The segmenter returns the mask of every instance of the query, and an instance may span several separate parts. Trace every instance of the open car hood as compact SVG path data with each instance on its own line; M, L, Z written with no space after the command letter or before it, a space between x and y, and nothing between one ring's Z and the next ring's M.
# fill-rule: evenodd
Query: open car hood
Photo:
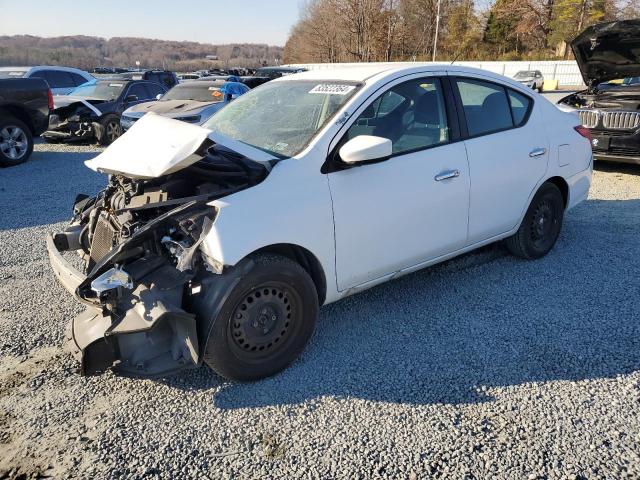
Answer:
M122 175L134 179L144 179L155 178L181 170L200 160L202 156L197 153L207 138L255 161L264 162L277 158L255 148L212 132L206 128L162 116L149 111L127 131L98 156L85 162L86 166L97 172Z
M586 29L571 42L571 46L585 83L590 86L616 79L629 77L640 76L640 19L619 21L597 24Z

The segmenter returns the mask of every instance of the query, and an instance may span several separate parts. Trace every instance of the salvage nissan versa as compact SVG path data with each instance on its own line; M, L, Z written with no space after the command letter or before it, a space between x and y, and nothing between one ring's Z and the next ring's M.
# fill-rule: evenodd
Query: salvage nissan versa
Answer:
M111 369L130 376L159 376L205 363L227 379L254 380L279 372L299 356L313 332L320 306L492 242L503 240L511 252L524 259L538 259L550 251L558 238L565 212L588 197L593 163L588 133L573 114L563 112L518 82L483 71L455 66L365 64L359 67L304 72L274 80L236 99L201 127L147 113L100 155L86 163L89 168L109 175L106 188L94 196L79 195L73 207L73 220L67 228L46 238L51 264L61 283L88 308L68 325L68 342L86 375ZM84 260L84 272L74 269L62 254L77 250Z

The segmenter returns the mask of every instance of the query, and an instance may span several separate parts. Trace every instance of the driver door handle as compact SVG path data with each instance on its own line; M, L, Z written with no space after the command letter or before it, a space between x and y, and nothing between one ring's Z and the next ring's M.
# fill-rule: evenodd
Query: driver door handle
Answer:
M448 179L454 178L459 176L460 174L459 170L450 170L448 171L444 171L440 173L434 177L435 181L442 181Z
M534 148L529 154L530 157L535 157L543 155L547 152L546 148Z

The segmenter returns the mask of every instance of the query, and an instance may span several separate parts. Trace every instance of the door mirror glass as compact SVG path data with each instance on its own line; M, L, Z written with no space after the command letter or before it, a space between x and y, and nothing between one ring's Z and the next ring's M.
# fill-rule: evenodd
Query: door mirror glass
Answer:
M339 150L340 157L346 164L354 164L362 162L375 161L379 161L384 160L390 157L392 153L392 143L390 139L375 136L365 135L360 135L345 143Z
M161 99L163 95L161 94L157 94L155 97L156 100L160 100Z

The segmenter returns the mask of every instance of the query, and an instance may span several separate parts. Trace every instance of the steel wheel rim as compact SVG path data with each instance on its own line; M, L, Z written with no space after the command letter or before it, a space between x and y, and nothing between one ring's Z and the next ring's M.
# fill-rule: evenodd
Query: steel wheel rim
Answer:
M14 160L18 160L24 156L28 149L28 142L26 133L19 127L10 125L0 130L0 151L8 158Z
M543 250L547 249L553 242L558 226L558 217L555 206L552 203L545 199L538 204L532 218L530 229L532 243L536 249Z
M282 282L268 282L252 289L244 295L234 308L228 323L228 333L230 340L230 345L235 356L246 363L263 363L276 356L286 348L294 337L301 324L299 317L300 313L300 298L297 293Z
M120 136L120 127L119 123L115 121L112 121L107 124L106 129L106 135L110 142L112 142Z

